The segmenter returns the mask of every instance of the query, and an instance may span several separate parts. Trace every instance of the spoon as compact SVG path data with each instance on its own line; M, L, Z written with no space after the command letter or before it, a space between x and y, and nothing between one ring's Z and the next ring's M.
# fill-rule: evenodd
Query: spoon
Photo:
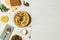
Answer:
M28 36L29 40L31 38L32 26L29 27L31 27L30 29L29 38Z
M26 6L30 6L28 2L24 1L23 0L23 4Z
M11 28L9 27L8 27L5 32L6 34L3 39L4 40L6 36L7 35L11 32Z

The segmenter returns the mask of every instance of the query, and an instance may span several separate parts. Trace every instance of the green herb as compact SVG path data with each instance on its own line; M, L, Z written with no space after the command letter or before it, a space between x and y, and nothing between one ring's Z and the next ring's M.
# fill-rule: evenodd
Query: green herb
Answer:
M0 6L0 10L3 12L6 12L10 9L6 7L5 7L2 3Z

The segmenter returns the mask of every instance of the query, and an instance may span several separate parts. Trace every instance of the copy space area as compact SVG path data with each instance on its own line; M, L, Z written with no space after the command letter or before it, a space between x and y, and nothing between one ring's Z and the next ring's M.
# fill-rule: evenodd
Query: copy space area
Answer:
M32 6L31 8L32 10L33 24L33 29L32 36L33 34L32 39L33 40L60 40L60 0L31 0Z

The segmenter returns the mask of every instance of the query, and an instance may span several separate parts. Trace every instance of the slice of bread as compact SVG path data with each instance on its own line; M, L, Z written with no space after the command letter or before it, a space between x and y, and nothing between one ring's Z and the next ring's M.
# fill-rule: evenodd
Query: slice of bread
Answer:
M12 6L19 6L20 4L20 0L10 0L11 7Z
M6 4L12 8L13 9L15 9L19 7L20 5L21 7L21 1L19 0L5 0Z

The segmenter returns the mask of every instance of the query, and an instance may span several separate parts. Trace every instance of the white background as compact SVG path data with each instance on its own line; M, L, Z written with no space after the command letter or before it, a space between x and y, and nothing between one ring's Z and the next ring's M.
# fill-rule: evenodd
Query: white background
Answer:
M60 40L60 0L31 0L32 5L31 10L32 8L33 21L33 29L32 36L32 40Z

